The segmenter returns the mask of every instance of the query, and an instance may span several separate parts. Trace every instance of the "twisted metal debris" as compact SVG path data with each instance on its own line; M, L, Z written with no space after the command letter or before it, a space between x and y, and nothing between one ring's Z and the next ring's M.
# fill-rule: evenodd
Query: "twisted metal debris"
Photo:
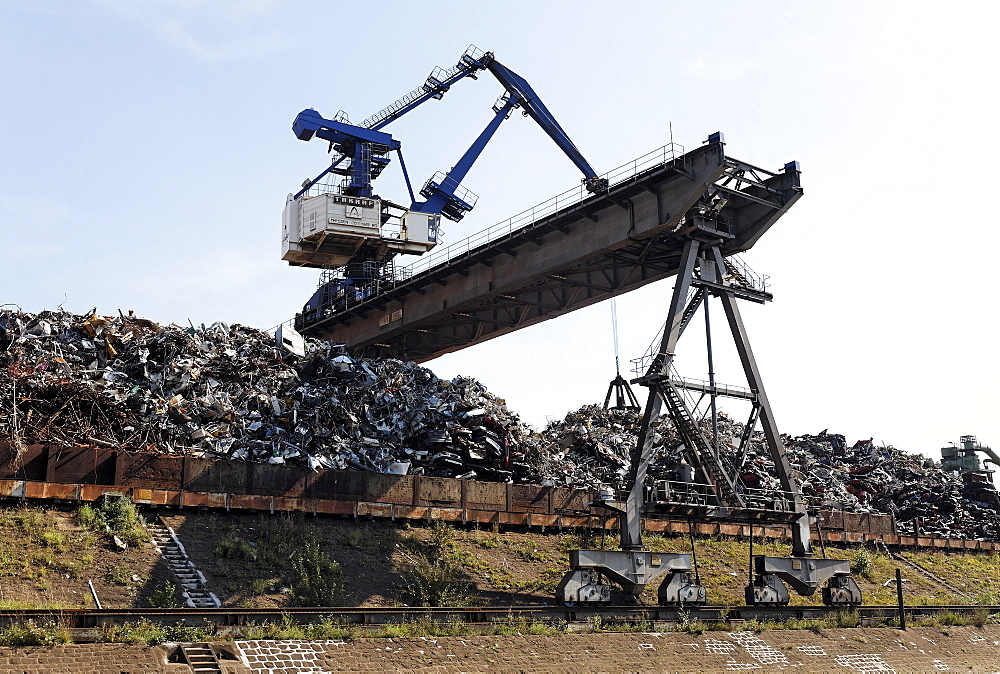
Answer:
M307 339L302 358L277 349L271 334L239 325L163 326L131 314L109 317L48 311L36 314L0 311L0 436L17 444L92 445L150 453L180 454L334 468L588 488L623 488L640 423L637 412L584 406L536 433L475 379L463 377L443 381L426 368L392 359L354 359L338 345ZM1000 498L991 484L941 468L936 462L864 440L849 446L843 435L824 433L785 438L787 451L805 495L823 508L895 515L901 532L961 538L1000 539ZM759 489L780 489L761 434L754 435L739 478L742 484ZM654 459L648 479L675 479L682 443L667 423L654 430ZM722 458L732 464L745 426L720 413L717 422Z
M0 434L22 442L63 445L93 445L152 453L183 454L275 463L294 462L316 468L356 469L507 481L523 476L527 468L518 444L529 432L503 402L470 377L443 381L425 368L391 359L353 359L338 345L308 339L306 356L297 358L276 349L271 334L243 326L220 323L201 327L162 326L130 314L108 317L47 311L36 315L12 311L0 317Z
M1000 498L995 487L976 476L943 469L932 459L910 454L891 446L878 446L870 439L848 444L844 435L822 432L816 435L784 436L787 455L808 502L823 509L895 515L900 533L956 538L1000 540ZM535 449L539 471L531 476L549 485L575 481L582 472L599 481L622 489L630 450L636 445L640 414L629 410L605 410L598 406L586 406L568 414L564 420L551 423L540 435L541 446ZM740 482L748 487L779 491L780 487L761 432L751 436L750 450L740 472ZM682 456L681 443L671 428L660 425L654 436L655 459L649 473L650 480L678 479L675 470ZM719 412L718 419L720 454L730 464L735 461L744 425ZM706 431L711 420L705 419Z

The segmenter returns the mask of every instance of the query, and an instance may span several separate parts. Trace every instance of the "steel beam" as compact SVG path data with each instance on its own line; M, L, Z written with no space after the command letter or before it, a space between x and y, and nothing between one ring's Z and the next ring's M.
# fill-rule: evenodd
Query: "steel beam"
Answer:
M723 211L732 227L732 238L722 246L725 256L748 249L801 194L797 170L771 174L726 157L723 144L715 141L612 186L608 193L594 196L447 260L360 300L354 298L296 318L296 327L306 334L340 342L372 355L394 356L421 362L568 313L676 274L686 238L682 233L684 213L726 182L728 202ZM504 320L496 320L498 304L516 311ZM754 168L755 175L743 178L733 173L746 172Z

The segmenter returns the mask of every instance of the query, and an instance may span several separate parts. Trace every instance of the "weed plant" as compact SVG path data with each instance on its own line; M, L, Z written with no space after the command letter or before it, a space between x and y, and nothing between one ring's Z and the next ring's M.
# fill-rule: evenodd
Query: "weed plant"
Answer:
M231 559L238 559L250 563L256 562L258 555L255 547L235 534L231 533L227 536L219 541L214 550L214 555Z
M464 606L470 603L471 584L468 580L460 562L456 558L456 534L454 528L438 520L433 526L429 540L424 544L412 536L402 541L410 551L407 565L402 574L403 581L400 587L400 597L409 606Z
M70 632L60 625L51 622L39 624L32 620L28 620L24 622L12 625L0 629L0 646L13 647L36 646L46 646L67 643L71 641Z
M121 625L106 625L98 635L97 641L107 643L123 643L156 645L166 642L196 642L210 640L214 633L214 626L206 623L204 627L186 626L180 623L172 625L158 625L144 619L134 623L127 622Z
M77 511L77 519L80 525L92 531L100 533L109 532L117 536L130 547L138 547L148 540L148 535L142 519L133 503L125 495L107 494L96 507L90 504L85 504Z
M336 606L342 599L344 587L344 577L340 565L323 552L316 540L307 540L292 559L291 596L291 604L297 606Z
M51 588L51 580L47 577L50 573L75 577L94 560L90 550L95 540L93 534L74 531L63 531L57 518L51 511L35 508L9 508L0 510L0 540L10 541L8 545L0 545L0 577L9 576L32 582L37 590L44 592Z
M171 581L167 581L155 590L150 598L149 603L150 607L155 608L180 608L184 606L184 603L178 595L176 586Z

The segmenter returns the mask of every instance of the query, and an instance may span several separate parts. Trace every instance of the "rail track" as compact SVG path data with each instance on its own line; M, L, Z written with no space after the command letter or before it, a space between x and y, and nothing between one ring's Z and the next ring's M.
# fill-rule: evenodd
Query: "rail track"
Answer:
M327 620L346 625L373 627L428 620L443 623L459 623L482 626L514 620L519 620L589 625L598 618L605 623L666 625L688 621L727 622L738 628L740 623L752 620L778 621L828 617L840 610L825 606L783 606L769 607L717 606L683 607L641 606L569 607L534 605L455 608L446 607L414 608L389 607L381 608L328 607L269 609L241 609L229 608L207 609L180 608L174 609L42 609L0 610L0 627L32 620L37 624L56 623L68 629L84 631L142 621L163 625L179 625L195 627L214 626L216 635L238 634L241 628L250 625L288 621L299 624L312 624ZM981 606L967 605L922 605L903 607L908 620L945 613L969 615L986 610L991 614L1000 614L1000 605ZM898 617L898 606L854 606L861 624Z

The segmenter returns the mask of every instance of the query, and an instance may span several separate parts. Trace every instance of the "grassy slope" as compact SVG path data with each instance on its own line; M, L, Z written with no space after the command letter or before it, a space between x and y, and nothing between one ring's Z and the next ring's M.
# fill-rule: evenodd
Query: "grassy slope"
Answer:
M94 606L87 581L92 580L104 607L124 607L142 604L159 583L163 583L170 575L158 562L158 554L149 542L117 552L110 543L110 537L89 531L80 526L75 516L75 509L27 508L6 505L0 508L0 608L85 608Z
M402 571L434 541L445 550L445 557L460 569L462 578L472 583L471 604L508 604L552 602L555 588L568 566L568 550L580 547L600 547L600 538L573 533L505 531L450 526L442 544L440 531L428 525L275 515L200 513L167 517L225 605L271 607L286 605L290 558L302 541L314 537L345 572L344 605L398 605ZM701 577L711 604L742 604L748 564L748 542L721 538L696 541ZM906 553L953 585L995 604L1000 593L1000 579L995 571L1000 560L997 554L929 552ZM895 604L895 585L882 585L894 576L896 561L869 549L867 571L855 575L863 590L866 604ZM955 604L965 602L903 566L907 604ZM651 550L665 552L690 552L688 539L650 535L644 540ZM757 541L754 554L789 555L789 546L771 541ZM855 560L859 548L827 548L828 556ZM818 594L811 597L792 596L792 604L814 604L820 601ZM643 600L655 604L655 588L648 588ZM224 557L225 548L253 551ZM218 543L229 541L221 550Z
M600 547L600 538L581 532L534 532L452 527L445 529L400 523L280 515L196 512L166 516L225 606L276 607L288 605L293 557L306 540L314 539L344 569L343 605L399 605L403 571L435 543L463 580L472 584L466 600L472 604L524 604L552 602L555 587L568 566L568 551L578 547ZM147 605L148 597L170 577L149 544L116 553L106 537L80 528L71 509L5 507L0 507L0 607L48 606L81 607L92 605L86 579L92 579L105 606ZM747 566L748 543L722 538L696 541L701 577L711 604L742 605ZM919 551L904 554L985 603L1000 603L1000 555ZM865 604L894 604L895 586L882 584L894 576L896 562L869 549L867 572L855 575L865 594ZM948 604L964 602L903 566L907 603ZM645 542L655 552L690 552L688 539L650 535ZM787 544L759 540L754 547L755 554L788 555ZM829 556L855 560L858 548L829 548ZM792 604L817 604L820 597L792 597ZM655 604L655 588L649 588L642 599Z

